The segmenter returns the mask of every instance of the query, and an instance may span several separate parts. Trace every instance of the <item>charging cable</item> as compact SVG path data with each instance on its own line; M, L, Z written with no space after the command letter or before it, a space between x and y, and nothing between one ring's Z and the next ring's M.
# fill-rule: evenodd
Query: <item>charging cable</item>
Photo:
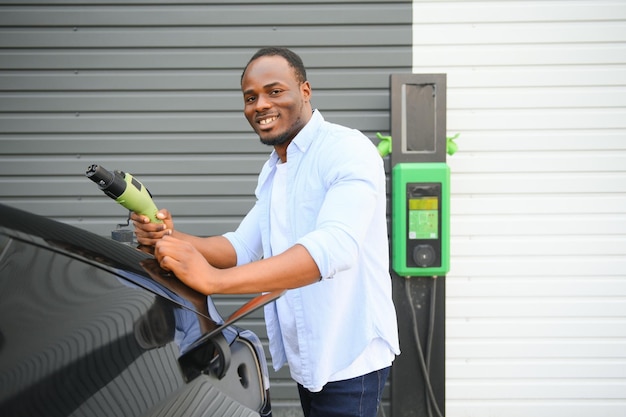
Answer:
M436 277L432 280L431 299L431 307L428 333L427 338L427 356L425 357L420 340L418 327L417 314L411 292L411 287L409 281L405 281L405 290L411 310L413 323L413 330L417 348L419 361L427 391L426 401L429 417L432 416L432 408L436 413L437 417L443 417L443 415L438 407L430 379L430 360L432 348L432 343L434 331L435 311L436 289Z

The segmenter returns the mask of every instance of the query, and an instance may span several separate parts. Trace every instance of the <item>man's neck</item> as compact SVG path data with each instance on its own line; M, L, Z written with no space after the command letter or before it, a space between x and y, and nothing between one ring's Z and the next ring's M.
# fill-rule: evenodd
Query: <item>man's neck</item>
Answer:
M287 161L287 149L292 140L290 140L285 143L278 145L274 145L274 149L278 156L281 161L281 162L286 163Z

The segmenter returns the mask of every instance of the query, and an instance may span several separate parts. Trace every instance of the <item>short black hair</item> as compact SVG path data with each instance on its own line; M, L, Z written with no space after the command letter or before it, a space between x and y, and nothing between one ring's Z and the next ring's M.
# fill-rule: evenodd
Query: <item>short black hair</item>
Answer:
M250 64L255 60L261 57L268 56L282 56L294 70L297 81L300 83L306 82L307 80L306 70L302 60L299 55L287 48L281 47L267 47L258 50L250 59L243 70L240 81L242 81L246 71Z

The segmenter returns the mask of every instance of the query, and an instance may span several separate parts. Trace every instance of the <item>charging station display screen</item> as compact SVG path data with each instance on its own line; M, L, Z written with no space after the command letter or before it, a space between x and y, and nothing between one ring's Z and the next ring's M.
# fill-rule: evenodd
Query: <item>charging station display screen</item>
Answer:
M439 213L439 199L435 196L426 196L422 197L413 197L408 199L408 239L438 239L439 235L439 227L438 223Z

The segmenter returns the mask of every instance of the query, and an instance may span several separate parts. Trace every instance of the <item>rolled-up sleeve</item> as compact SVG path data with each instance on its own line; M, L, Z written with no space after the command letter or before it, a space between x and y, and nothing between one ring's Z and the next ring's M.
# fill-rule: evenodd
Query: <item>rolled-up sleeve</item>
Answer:
M237 266L261 259L263 255L261 234L259 226L259 208L256 204L244 218L238 227L236 231L225 233L223 236L230 241L236 251L237 257Z

